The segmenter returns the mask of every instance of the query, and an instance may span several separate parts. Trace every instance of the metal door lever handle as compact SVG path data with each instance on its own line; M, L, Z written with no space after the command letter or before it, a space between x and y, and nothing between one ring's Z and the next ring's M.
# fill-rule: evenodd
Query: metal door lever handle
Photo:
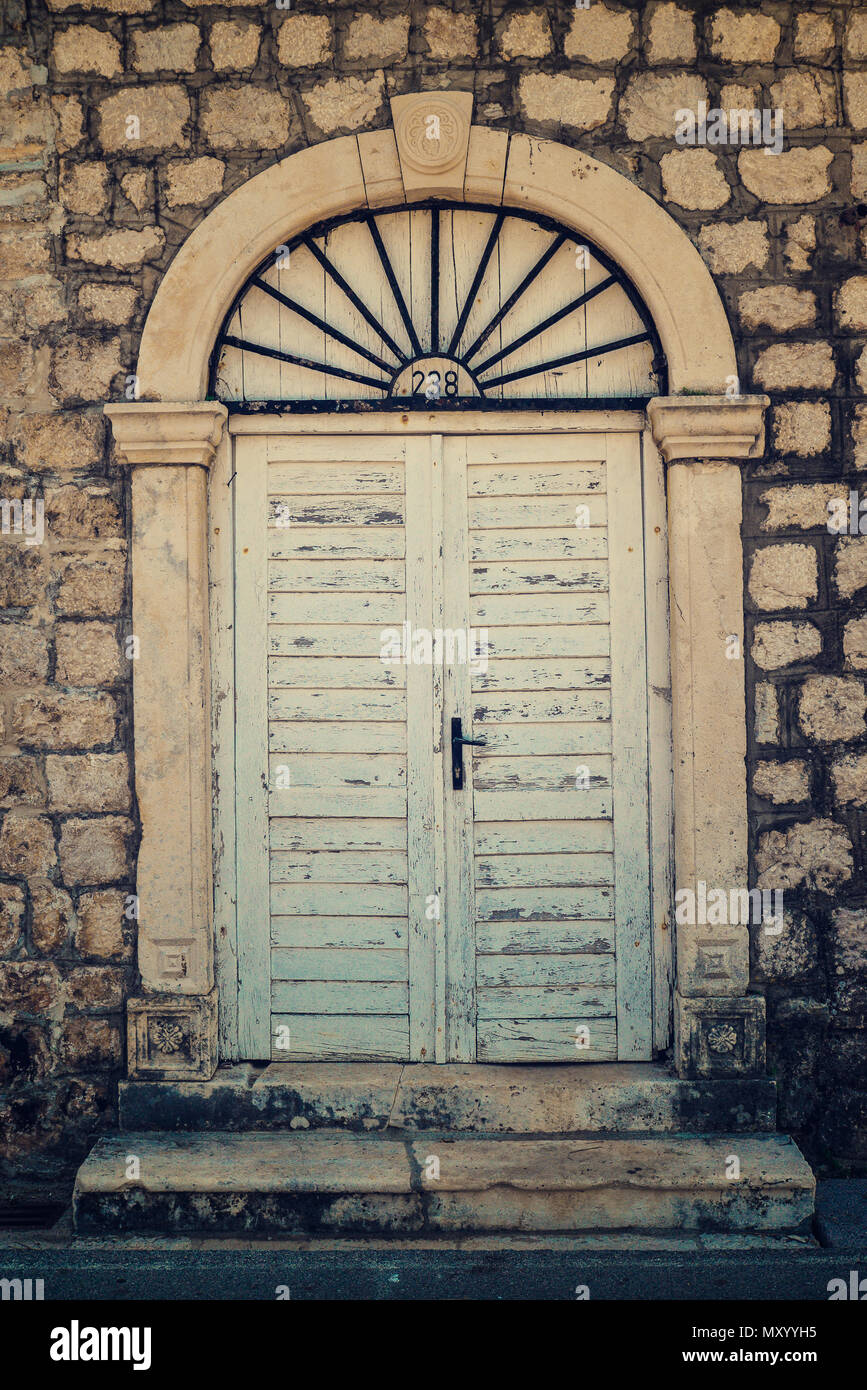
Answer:
M484 737L476 739L464 737L462 731L462 721L460 717L453 717L451 721L452 773L452 781L453 789L460 790L464 787L463 745L480 746L486 746L487 741Z

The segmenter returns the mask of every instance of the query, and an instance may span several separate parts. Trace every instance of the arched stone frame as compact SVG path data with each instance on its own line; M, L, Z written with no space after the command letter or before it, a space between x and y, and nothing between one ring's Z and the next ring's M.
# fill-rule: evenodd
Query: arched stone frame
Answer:
M670 395L651 400L647 419L667 470L676 885L747 885L746 724L743 661L727 657L727 637L743 638L740 460L759 452L767 397L737 395L735 352L725 310L702 258L670 216L629 180L585 154L554 142L470 125L470 94L429 93L393 99L394 129L342 137L296 153L253 178L218 205L186 240L159 287L145 325L137 368L139 401L107 407L120 457L132 467L133 625L144 653L159 652L159 662L138 661L134 672L135 776L142 826L137 889L140 902L139 957L143 994L128 1003L129 1074L157 1079L207 1079L217 1064L217 993L214 981L209 613L207 563L208 471L225 432L226 406L205 400L210 352L226 308L255 265L296 231L344 212L436 196L516 205L557 218L607 251L632 280L654 318L668 361ZM764 999L748 994L748 928L679 928L675 1001L675 1057L681 1075L750 1075L764 1067ZM433 104L452 112L458 137L444 160L428 161L405 138L410 115Z

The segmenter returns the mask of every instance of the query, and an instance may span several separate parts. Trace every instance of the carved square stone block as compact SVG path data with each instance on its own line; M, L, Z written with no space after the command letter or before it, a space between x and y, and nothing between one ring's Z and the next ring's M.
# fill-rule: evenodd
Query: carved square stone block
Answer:
M684 997L744 996L749 983L749 934L746 926L715 926L684 924L677 927L678 989Z
M765 1068L765 1002L762 996L749 996L738 998L685 998L678 992L675 997L675 1042L677 1071L680 1076L691 1078L712 1078L761 1075Z
M138 1079L169 1080L211 1080L216 1070L218 1059L217 1034L217 991L215 987L207 995L178 997L156 995L129 999L127 1007L128 1048L128 1075Z

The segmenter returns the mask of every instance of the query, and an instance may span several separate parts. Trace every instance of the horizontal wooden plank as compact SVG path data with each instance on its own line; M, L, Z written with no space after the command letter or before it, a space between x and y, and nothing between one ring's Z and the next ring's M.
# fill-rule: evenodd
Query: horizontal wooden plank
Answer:
M401 819L359 819L351 824L345 819L323 819L275 818L270 821L270 842L272 850L330 851L341 850L407 850L406 822Z
M506 593L555 593L561 591L608 590L608 569L606 561L528 561L509 563L471 563L469 569L470 595ZM289 583L272 583L271 588L289 588ZM398 582L388 586L384 582L371 587L398 587ZM315 587L298 583L297 587ZM367 587L359 583L356 588Z
M405 515L403 496L335 496L314 496L270 495L268 501L268 525L286 530L296 525L308 527L318 526L327 527L356 526L403 527ZM571 520L575 519L574 506L571 512Z
M507 791L511 789L556 790L581 798L588 790L611 786L612 759L610 755L599 754L587 755L578 760L573 756L543 755L519 757L488 757L484 754L473 759L473 785L480 791ZM589 778L589 786L576 787L576 775Z
M271 559L291 560L305 557L343 559L402 559L405 554L405 535L403 529L377 526L318 527L294 525L288 527L272 529L268 531L268 554Z
M606 497L602 494L582 494L566 489L566 496L546 496L543 501L511 496L472 496L468 504L468 524L471 531L476 529L563 526L578 530L588 527L605 527L607 520Z
M501 791L489 792L474 790L474 806L476 819L486 821L527 821L535 819L578 821L585 819L593 821L611 817L613 804L611 789L591 789L581 793L581 798L557 791Z
M573 527L569 529L530 528L522 530L476 530L469 534L469 557L471 561L494 561L514 559L533 560L560 559L605 559L609 553L606 532L602 528L585 529Z
M586 820L576 821L532 820L519 827L513 822L476 822L474 830L475 855L530 854L553 854L575 852L610 852L613 848L613 823L609 820Z
M408 1017L375 1015L348 1017L321 1015L272 1014L273 1061L401 1061L409 1058L409 1034ZM277 1047L278 1043L288 1043L288 1047Z
M268 699L269 717L276 721L298 720L303 721L335 720L346 721L406 721L406 693L404 689L391 688L368 690L346 689L284 689L270 690Z
M318 472L330 467L341 468L354 472L357 466L379 468L392 463L398 463L404 458L406 445L404 438L397 434L375 435L369 438L351 431L342 433L335 426L334 416L305 419L303 433L294 436L284 432L274 432L273 427L264 420L269 464L269 472L275 471L274 464L285 462L291 466L306 468L315 463ZM311 427L315 423L324 426L324 432L318 436ZM284 416L280 422L285 431L286 420ZM250 428L252 422L247 421L245 431Z
M404 949L339 949L306 947L301 949L274 948L271 953L272 977L273 981L316 982L336 981L353 982L406 982L408 977L408 952Z
M270 462L267 472L267 487L271 494L315 495L340 494L404 494L404 469L401 463L377 464L325 461L315 463L311 460L303 462ZM345 450L342 442L337 448Z
M387 754L309 753L293 754L287 755L271 754L269 758L269 775L272 788L277 789L281 783L280 769L286 769L286 775L282 779L288 786L326 788L349 787L359 789L381 787L406 787L407 760L404 754Z
M509 724L523 722L548 724L553 721L574 722L610 720L610 691L605 688L594 688L589 690L571 690L563 693L546 691L522 693L498 692L487 692L474 698L472 717L474 722L489 725Z
M579 759L582 754L611 753L611 725L607 720L596 723L560 721L547 724L506 724L484 725L487 742L484 754L485 759L495 756L570 755Z
M405 916L407 907L407 891L404 885L376 885L351 883L317 884L292 883L284 884L271 884L270 897L270 909L273 916L301 915L306 916L315 915L338 916L354 913L360 916L369 916L381 913L390 916Z
M474 626L516 624L531 626L562 623L609 622L609 598L607 592L524 594L493 594L477 595L470 599L470 623ZM288 602L285 596L274 596L270 597L273 604L278 599ZM346 621L359 621L364 620L347 615Z
M598 886L594 887L506 888L478 889L476 893L476 916L481 921L517 920L551 921L581 919L605 919L613 916L614 892L612 887Z
M489 661L499 658L532 658L539 661L549 658L609 656L609 627L605 624L564 624L555 626L537 626L531 627L513 626L487 627L486 649ZM353 628L343 628L340 632L352 632ZM282 632L281 628L271 632Z
M500 987L542 987L555 986L578 990L588 987L615 986L615 962L613 954L576 953L570 954L539 953L535 954L478 954L476 965L477 988Z
M406 917L386 916L364 917L353 915L343 916L272 916L270 920L271 946L284 948L397 949L406 947L408 938Z
M406 617L406 601L404 593L355 593L343 592L338 596L332 593L269 593L268 598L269 621L280 623L309 623L314 624L373 623L399 627Z
M393 643L400 640L400 631L397 627L392 631L380 624L270 624L268 631L268 649L271 656L348 657L363 657L380 659L383 652L387 655L394 651ZM396 662L382 662L387 666L401 664ZM549 629L540 628L533 631L544 632ZM607 628L601 626L600 631L607 633ZM578 630L595 631L592 627Z
M553 657L546 659L501 658L490 663L486 671L472 669L472 692L494 690L571 690L610 685L610 660L606 657L590 657L584 658Z
M273 560L268 563L268 590L280 592L296 592L349 591L353 593L390 591L403 592L405 583L405 562L398 560L304 560ZM577 583L570 587L581 587Z
M617 1059L616 1021L612 1018L587 1020L586 1047L577 1048L575 1026L570 1020L548 1019L512 1020L480 1020L477 1035L477 1057L480 1062L557 1063L599 1062ZM582 1034L580 1040L583 1044L586 1036Z
M590 953L609 954L614 951L615 929L613 920L604 921L518 922L512 921L478 922L475 929L476 948L479 953L508 954L552 954L585 952Z
M578 852L574 853L524 854L503 854L475 857L475 881L478 888L517 887L543 887L597 885L613 884L613 855L609 853Z
M615 990L613 985L591 985L582 986L538 986L484 987L477 990L478 1020L494 1018L569 1018L576 1024L594 1018L612 1016L614 1012Z
M377 658L341 657L287 657L273 656L268 659L268 679L270 688L316 688L335 689L339 688L372 689L387 687L402 689L406 683L406 666L385 664Z
M334 883L343 882L361 884L407 884L407 854L401 851L351 851L347 850L306 852L272 849L270 861L271 883Z
M408 1009L408 986L403 982L331 981L300 983L275 980L272 984L272 1011L276 1013L315 1014L356 1014L406 1014Z
M324 720L320 722L271 721L269 725L269 748L274 753L300 752L397 753L406 752L406 730L404 722L378 722Z
M523 436L472 434L467 438L468 488L471 494L502 490L507 492L520 491L521 486L544 492L547 478L556 492L561 489L560 478L574 479L580 472L604 481L607 441L604 435L589 433L585 435L547 433L542 436L534 432ZM538 462L541 455L545 456L545 462Z
M349 787L321 788L296 786L272 790L269 796L269 816L274 817L347 817L402 818L406 816L407 798L404 787L362 789Z

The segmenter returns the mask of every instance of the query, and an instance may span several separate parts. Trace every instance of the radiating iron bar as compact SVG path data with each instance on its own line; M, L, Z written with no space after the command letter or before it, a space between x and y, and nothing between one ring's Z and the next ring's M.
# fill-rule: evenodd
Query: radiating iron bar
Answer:
M523 369L514 371L489 380L484 383L486 389L550 370L618 350L628 346L651 340L651 335L646 332L641 334L608 343Z
M374 217L370 216L366 219L368 227L394 298L408 335L414 356L422 356L422 349L385 247Z
M569 238L566 233L560 233L530 270L525 278L498 311L485 328L476 338L461 360L466 362L477 353L503 319L510 311L560 248Z
M272 286L268 282L257 276L251 282L256 286L330 337L346 346L386 372L393 373L394 366L367 349L353 342L349 337Z
M439 355L439 287L440 277L439 272L440 250L440 217L438 207L433 207L431 212L430 267L430 300L431 304L430 319L430 328L431 350L432 355Z
M451 356L455 354L492 253L498 239L503 223L505 214L500 211L497 215L481 257L472 283L467 295L456 327L447 351L447 355Z
M353 381L388 391L391 382L380 380L288 353L281 350L263 346L227 334L222 342L227 345L277 359L295 365Z
M509 355L588 302L616 282L615 276L610 277L584 293L532 329L523 334L477 367L477 372L484 372Z
M325 254L320 249L310 237L304 237L303 242L365 320L369 324L398 359L402 366L409 361L406 355L399 347L363 302L348 284L344 278Z

